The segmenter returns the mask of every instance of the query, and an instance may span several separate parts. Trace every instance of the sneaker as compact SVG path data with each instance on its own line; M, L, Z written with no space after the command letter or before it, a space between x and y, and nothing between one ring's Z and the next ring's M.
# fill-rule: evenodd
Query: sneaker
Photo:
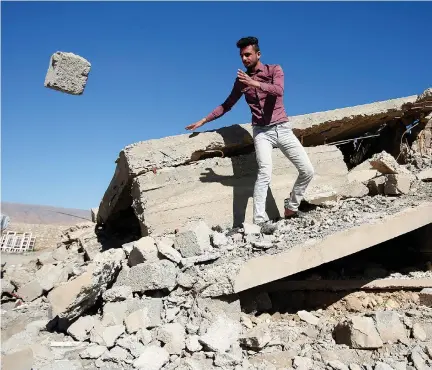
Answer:
M293 211L289 209L285 208L285 211L284 215L285 219L297 218L302 217L304 216L304 212L298 211Z

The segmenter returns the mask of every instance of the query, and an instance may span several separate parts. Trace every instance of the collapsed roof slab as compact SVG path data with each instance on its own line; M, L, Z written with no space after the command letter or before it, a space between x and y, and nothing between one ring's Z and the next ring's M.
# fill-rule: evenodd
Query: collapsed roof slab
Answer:
M173 167L187 164L198 160L208 152L212 152L216 156L231 156L240 152L247 147L253 149L253 143L252 128L250 124L242 124L225 127L200 133L185 134L138 142L127 146L120 152L114 174L100 204L97 219L99 224L107 222L111 216L131 206L132 200L130 193L133 178L145 173L167 167ZM403 116L405 112L415 108L417 112L430 110L428 97L425 101L424 94L401 98L328 111L290 117L294 132L301 140L305 146L314 146L326 143L377 127L382 123L399 116Z
M265 255L248 260L240 269L235 279L234 289L236 293L274 281L278 280L344 257L348 256L432 223L432 203L428 202L415 207L405 209L378 222L363 224L329 236L312 244L308 243L298 245L285 252L273 255Z
M149 172L134 178L132 187L133 209L140 223L142 236L146 233L157 234L183 227L190 221L204 220L209 226L218 225L225 227L240 226L244 222L252 223L252 199L257 170L255 153L227 158L211 158L186 166L164 168L155 173ZM348 183L348 170L340 150L334 146L319 146L306 149L313 166L315 174L305 196L331 192L338 195ZM267 199L267 211L270 218L277 218L283 214L284 199L288 197L291 189L298 175L296 168L279 150L274 149L272 181Z

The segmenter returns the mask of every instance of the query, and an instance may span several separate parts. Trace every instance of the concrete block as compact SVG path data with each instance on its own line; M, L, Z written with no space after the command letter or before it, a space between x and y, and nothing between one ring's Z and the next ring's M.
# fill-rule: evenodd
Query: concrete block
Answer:
M163 237L156 242L159 253L164 256L168 259L178 264L181 261L182 257L180 253L176 250L173 247L174 243L172 239L165 237Z
M380 175L380 176L370 179L367 185L369 190L369 194L372 195L380 195L384 194L384 188L386 180L386 176L384 175Z
M144 308L133 312L125 318L125 323L127 332L130 334L136 333L139 330L143 328L148 328L150 325L150 321L147 308Z
M133 247L130 253L128 261L129 266L132 267L137 265L146 261L159 261L158 253L158 249L155 240L151 237L143 237L137 241L133 242Z
M87 60L80 56L69 52L56 52L51 56L49 65L44 84L45 87L73 95L82 95L86 86L91 65Z
M417 178L422 181L427 182L432 181L432 168L428 168L424 170L417 174Z
M212 233L212 231L204 222L200 221L188 227L184 230L180 230L176 235L174 241L174 245L176 249L180 251L181 255L185 258L197 256L204 254L212 249L210 242L210 236Z
M386 176L386 180L384 186L384 193L387 195L395 195L408 194L413 180L413 176L409 174L390 174Z
M31 302L39 297L43 294L43 290L41 286L37 280L32 280L32 281L19 288L17 292L17 295L27 302Z
M81 317L76 321L67 329L67 333L73 337L75 339L79 341L84 341L89 338L89 334L92 329L93 329L95 322L95 321L94 317L90 316L83 316L85 317Z
M144 352L140 356L140 357L133 362L134 369L135 368L149 370L158 370L162 369L165 364L169 361L169 353L163 348L152 345L145 348Z
M377 330L384 344L385 343L390 343L395 344L399 342L406 344L409 342L407 334L404 325L400 319L399 315L395 312L391 311L380 311L375 313L374 318Z
M157 339L166 345L164 347L170 355L175 354L180 355L185 347L186 341L185 335L186 335L184 327L178 323L168 323L159 328L157 334Z
M219 315L221 316L216 317L214 322L210 326L207 331L204 335L200 337L199 342L206 348L211 351L216 352L225 352L229 350L233 344L237 342L239 338L241 330L241 326L240 323L229 318L224 315Z
M350 348L359 349L375 349L383 347L383 342L380 337L378 332L375 327L373 319L369 317L354 316L345 323L340 324L336 326L334 331L336 343L348 345Z

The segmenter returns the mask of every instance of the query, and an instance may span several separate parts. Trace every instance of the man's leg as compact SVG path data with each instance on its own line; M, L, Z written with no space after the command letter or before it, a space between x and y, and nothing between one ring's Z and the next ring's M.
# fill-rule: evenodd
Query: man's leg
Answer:
M289 123L278 125L277 129L278 139L277 144L284 154L296 167L299 173L289 198L285 200L285 215L290 216L296 213L306 190L314 175L314 170L309 158L304 148L298 139L294 134Z
M271 180L272 170L272 152L275 135L274 129L262 128L254 128L254 143L258 168L258 173L254 188L253 201L253 223L258 224L268 220L265 208L268 189Z

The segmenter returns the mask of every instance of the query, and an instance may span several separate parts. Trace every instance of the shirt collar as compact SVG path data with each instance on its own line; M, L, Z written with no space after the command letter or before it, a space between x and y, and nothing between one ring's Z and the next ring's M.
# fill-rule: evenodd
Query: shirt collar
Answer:
M261 64L260 60L257 64L256 68L254 72L249 72L249 74L253 75L258 73L259 72L263 72L264 70L264 66L262 62Z

